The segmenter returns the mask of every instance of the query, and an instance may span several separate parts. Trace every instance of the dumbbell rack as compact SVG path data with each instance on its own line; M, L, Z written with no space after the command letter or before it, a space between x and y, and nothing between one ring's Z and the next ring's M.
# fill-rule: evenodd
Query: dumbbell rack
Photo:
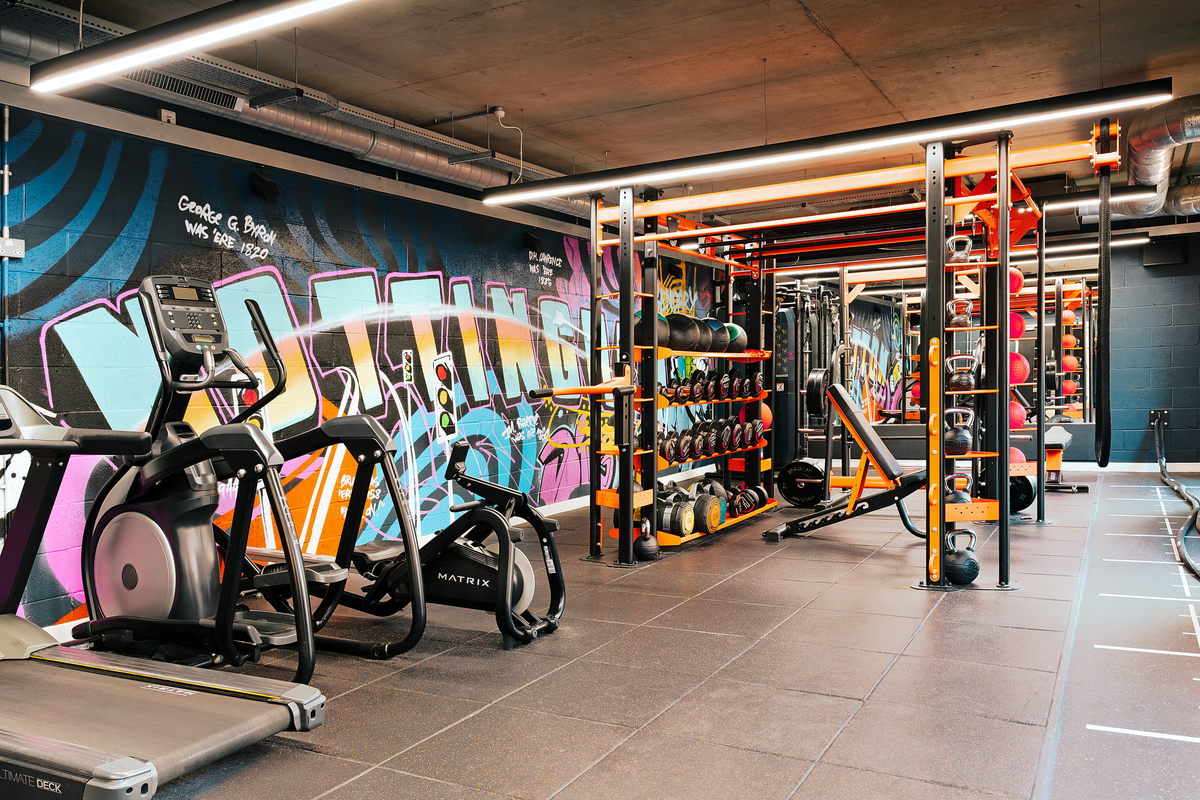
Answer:
M619 189L617 291L609 296L602 293L600 198L593 195L591 221L591 261L593 288L591 344L591 375L594 382L603 372L605 351L616 352L615 373L624 370L636 372L635 393L628 404L615 396L614 432L615 448L602 448L599 435L590 436L591 503L588 559L602 559L605 528L604 508L616 509L615 537L618 541L616 566L634 566L635 510L642 519L656 520L658 470L666 466L658 454L657 424L647 424L649 415L656 414L660 403L656 389L659 361L672 358L702 356L734 362L770 361L770 351L744 354L683 352L660 346L656 324L643 325L644 343L635 346L633 332L636 302L643 321L655 321L658 313L658 277L660 244L646 240L642 257L642 292L634 289L634 197L632 187ZM616 299L618 306L618 345L601 347L603 319L601 300ZM732 268L742 266L730 261L723 261L723 313L713 314L728 322L732 312ZM757 479L763 475L762 449L770 442L764 438L755 448L745 448L742 467ZM616 489L607 489L600 486L602 457L616 455ZM764 343L762 320L753 325L743 325L748 335L748 348L761 349ZM677 546L697 538L702 534L683 538L659 531L657 535L659 546ZM590 430L600 432L603 400L596 398L591 403ZM776 507L773 498L764 507L727 521L721 530ZM699 460L721 459L723 479L728 486L731 460L727 452ZM761 309L763 291L757 271L750 292ZM635 493L635 472L644 488ZM763 375L768 388L774 376ZM703 402L708 403L753 401L741 400ZM769 391L763 391L761 400L769 397ZM683 257L696 255L680 250ZM768 458L765 473L770 478ZM640 436L636 434L640 417Z

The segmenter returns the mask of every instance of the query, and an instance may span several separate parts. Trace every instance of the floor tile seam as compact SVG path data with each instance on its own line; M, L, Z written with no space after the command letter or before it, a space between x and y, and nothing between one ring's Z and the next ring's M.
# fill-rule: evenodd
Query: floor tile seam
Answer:
M272 745L282 747L351 764L355 764L366 767L378 766L372 762L336 754L320 749L318 745L311 744L307 740L295 739L276 734L269 739Z
M365 770L335 786L328 789L313 797L312 800L320 800L331 795L338 790L342 789L359 779L378 769L378 765L371 765Z
M332 697L327 697L327 703L334 701L361 689L365 688L389 677L393 677L395 674L406 671L409 667L403 667L398 669L393 670L389 673L381 675L374 679L361 684ZM413 667L422 662L426 659L422 659L422 661L414 662Z
M983 662L978 662L952 658L944 656L932 656L917 654L903 654L905 657L910 658L931 661L943 661L955 664L967 664L979 666L991 666L998 667L1050 674L1057 674L1058 669L1042 669L1034 667L1000 664L994 664Z
M666 706L606 752L601 755L577 774L549 795L547 800L551 800L609 757L634 737L645 730L650 725L685 699L712 680L719 672L751 649L761 640L756 640L703 678L694 687ZM584 655L590 655L594 650Z
M976 794L980 794L998 798L1023 798L1023 795L1000 792L959 784L942 781L936 781L904 775L898 775L874 769L870 769L859 765L842 764L830 761L822 763L826 766L833 766L891 778L898 778L931 786L962 790Z
M494 699L468 714L402 749L386 759L381 760L377 766L385 766L387 762L394 760L409 751L456 727L466 721L498 705L504 700L531 686L541 680L573 664L610 643L606 642L602 644L568 660L551 670ZM589 720L594 723L613 727L629 727ZM450 696L422 692L418 693L441 698ZM474 702L485 702L461 698L452 698ZM504 708L508 706L499 706Z
M921 711L934 711L939 714L954 713L975 718L1009 723L1025 727L1045 730L1047 722L1037 723L988 714L959 709L938 709L933 707L892 700L872 699L870 701L873 705L888 706L911 709Z
M375 769L395 774L402 775L451 787L468 789L472 792L498 798L514 798L514 800L523 800L517 796L477 788L447 780L382 765L376 765Z
M1100 505L1098 501L1105 488L1105 475L1099 475L1097 479L1096 502L1093 508L1093 513L1084 555L1081 559L1081 570L1078 576L1072 608L1056 671L1056 678L1046 730L1035 771L1033 789L1030 796L1033 800L1048 800L1050 791L1065 707L1065 693L1084 596L1084 590L1090 563L1092 546L1095 540L1095 530L1098 523Z
M670 739L678 739L682 741L713 745L746 753L762 755L783 759L789 762L805 762L815 766L814 759L797 756L791 756L772 751L760 749L753 747L691 736L659 730L647 730L646 733Z

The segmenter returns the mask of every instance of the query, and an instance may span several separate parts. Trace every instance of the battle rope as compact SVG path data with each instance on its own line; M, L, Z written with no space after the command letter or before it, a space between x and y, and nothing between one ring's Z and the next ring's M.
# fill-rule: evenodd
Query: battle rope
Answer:
M1168 471L1164 454L1165 446L1163 442L1163 415L1158 415L1153 424L1156 454L1160 472L1160 479L1190 506L1191 512L1186 521L1175 531L1175 540L1178 556L1195 576L1200 580L1200 567L1187 551L1185 541L1188 532L1196 529L1198 512L1200 514L1200 501L1188 492L1183 485L1171 477Z
M1099 300L1094 351L1096 364L1096 381L1097 393L1094 401L1096 425L1095 434L1095 452L1097 463L1102 468L1108 465L1110 456L1111 436L1110 385L1110 313L1112 278L1111 271L1111 168L1105 164L1099 168L1099 258L1098 262ZM1101 131L1100 150L1102 154L1108 152L1110 145L1110 121L1106 118L1100 122Z

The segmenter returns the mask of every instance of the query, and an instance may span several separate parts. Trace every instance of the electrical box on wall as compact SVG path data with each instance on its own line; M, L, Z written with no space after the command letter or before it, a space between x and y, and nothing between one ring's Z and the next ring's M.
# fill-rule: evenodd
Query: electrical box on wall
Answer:
M1187 238L1173 238L1152 239L1151 243L1144 246L1143 251L1143 266L1147 267L1183 264L1187 263L1189 254Z
M165 109L159 109L158 114L159 121L172 125L176 124L176 112Z

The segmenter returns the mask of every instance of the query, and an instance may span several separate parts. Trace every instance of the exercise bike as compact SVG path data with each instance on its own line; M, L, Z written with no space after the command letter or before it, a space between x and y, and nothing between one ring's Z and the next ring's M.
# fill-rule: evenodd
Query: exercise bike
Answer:
M263 430L244 421L283 390L283 381L231 422L197 433L182 419L193 394L212 389L257 390L259 382L240 355L228 346L228 332L211 283L183 277L151 276L140 284L138 296L162 381L145 431L154 439L148 455L127 455L98 495L88 515L82 546L82 573L90 620L75 627L72 635L98 649L115 650L194 665L239 665L258 660L264 648L295 645L300 654L294 680L301 684L311 677L315 659L315 627L306 582L339 588L349 573L333 563L305 567L279 476L284 458ZM294 601L289 613L247 610L241 603L242 571L259 484L263 487L282 549L282 568L256 578L256 589L287 586ZM218 481L238 479L233 519L221 563L214 537L214 518L219 503ZM236 380L217 380L218 365L227 362L242 375ZM246 301L255 328L267 330L256 303ZM329 592L318 614L331 613L339 592Z
M465 463L470 447L466 441L453 444L445 475L478 498L449 508L454 513L466 512L415 550L398 541L380 539L354 546L375 464L383 466L386 485L402 531L411 532L415 528L394 472L395 445L374 419L367 418L384 438L382 442L333 438L332 424L357 418L345 417L324 423L320 429L279 442L280 451L293 457L314 451L313 442L345 443L358 462L336 563L348 563L359 577L357 589L342 592L341 605L382 618L398 613L423 594L424 602L492 612L506 650L557 630L565 604L565 586L553 532L558 529L557 521L543 517L525 493L465 474ZM535 593L536 578L529 558L513 544L522 540L521 532L509 524L512 518L525 519L536 534L545 565L550 594L548 612L542 617L528 611ZM318 645L322 648L372 658L390 658L396 646L318 636ZM284 586L265 596L274 604L284 600ZM318 595L328 592L328 587L317 585L309 588ZM419 552L419 559L409 559L411 552Z
M409 634L394 642L370 642L320 635L316 641L320 649L385 660L414 647L426 628L425 602L493 612L506 649L557 629L565 604L565 587L553 532L559 528L556 521L543 517L525 493L466 474L467 442L453 444L445 476L479 498L450 508L451 512L464 514L420 546L395 462L398 447L377 420L367 415L348 415L324 421L317 428L277 441L276 446L286 461L342 446L357 464L334 562L352 567L355 576L345 586L313 583L308 590L324 599L316 615L317 631L328 621L329 599L335 595L339 605L379 617L391 617L411 605ZM400 540L380 539L356 546L376 467L380 468L400 530ZM547 615L538 617L529 611L537 582L529 558L512 544L521 540L520 531L509 524L513 517L526 520L537 536L551 594ZM244 563L245 581L253 585L272 569L279 555L254 549ZM281 584L261 590L262 595L278 612L291 612L291 586ZM282 381L286 379L285 367L267 327L257 324L266 355ZM315 567L321 563L306 555L306 562Z

